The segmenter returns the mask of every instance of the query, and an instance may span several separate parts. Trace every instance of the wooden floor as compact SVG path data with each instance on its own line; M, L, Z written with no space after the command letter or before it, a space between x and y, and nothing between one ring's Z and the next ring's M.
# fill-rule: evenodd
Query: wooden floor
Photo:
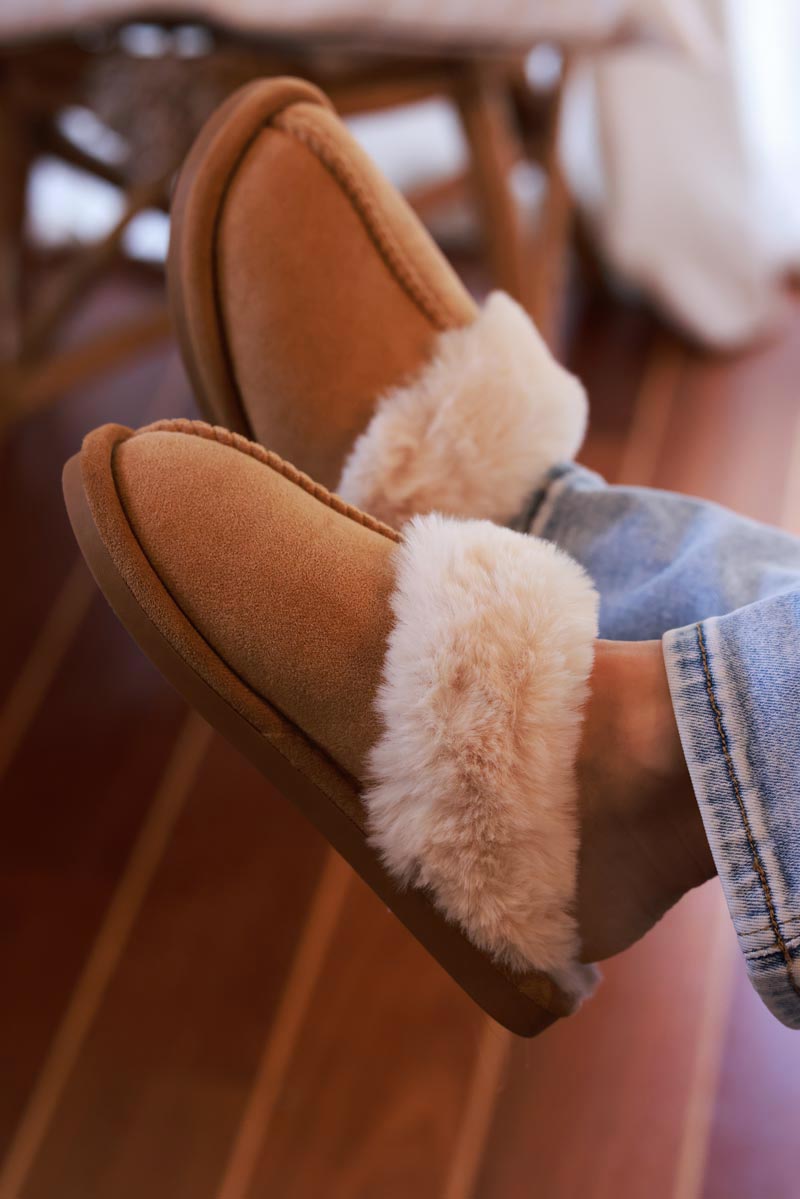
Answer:
M60 496L60 467L86 431L105 420L137 424L194 410L175 349L168 343L17 427L0 448L0 529L7 571L2 589L0 752L0 1197L6 1199L639 1199L797 1199L800 1194L800 1038L777 1026L748 987L717 884L686 899L643 943L608 965L596 1001L531 1044L509 1036L484 1018L284 800L180 702L129 640L90 583L68 528ZM594 396L593 430L584 457L612 478L692 491L800 532L800 307L781 339L738 359L718 360L693 352L642 314L598 303L586 312L576 339L573 362ZM94 297L84 319L143 302L142 284L116 281Z

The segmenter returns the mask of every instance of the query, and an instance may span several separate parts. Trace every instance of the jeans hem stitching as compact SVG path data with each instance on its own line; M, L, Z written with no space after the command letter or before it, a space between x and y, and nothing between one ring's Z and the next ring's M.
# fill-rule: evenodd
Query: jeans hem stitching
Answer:
M700 651L707 691L729 777L740 813L755 870L758 876L767 908L772 932L785 963L789 985L800 999L800 988L794 980L792 958L781 931L771 890L758 849L743 799L740 783L730 752L721 712L716 700L702 625L698 622L696 629L698 646Z

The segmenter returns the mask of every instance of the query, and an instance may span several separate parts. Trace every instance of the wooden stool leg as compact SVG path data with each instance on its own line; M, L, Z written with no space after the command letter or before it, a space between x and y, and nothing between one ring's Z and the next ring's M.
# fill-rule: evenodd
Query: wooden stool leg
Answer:
M27 180L31 154L31 142L23 115L12 99L7 80L0 67L0 197L0 364L14 360L19 352L22 320L22 251Z
M548 132L545 166L547 187L531 261L532 272L530 294L530 312L547 343L557 354L560 348L559 341L563 328L563 312L568 279L569 252L574 222L574 204L560 165L559 154L559 143L566 68L557 99L554 105Z
M87 289L117 257L125 233L132 219L146 208L159 206L165 193L166 183L162 180L130 190L127 194L125 206L122 214L112 229L99 241L89 246L52 281L46 296L29 316L22 341L21 354L26 363L33 363L42 357L58 327Z
M527 307L529 296L527 273L526 235L512 189L510 175L514 163L521 157L502 73L490 68L476 65L469 71L455 97L471 155L471 173L480 210L493 284L505 290Z

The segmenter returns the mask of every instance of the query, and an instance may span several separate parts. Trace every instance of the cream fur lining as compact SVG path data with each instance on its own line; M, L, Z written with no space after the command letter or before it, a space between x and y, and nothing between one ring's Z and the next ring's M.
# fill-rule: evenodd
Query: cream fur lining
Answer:
M583 439L588 404L581 384L555 361L526 313L507 294L494 293L473 325L441 334L434 359L411 382L383 396L366 431L358 439L345 466L337 491L346 500L396 528L414 515L437 511L450 515L486 519L505 524L515 517L553 464L573 458Z
M535 968L549 973L575 994L593 977L591 969L577 964L579 941L574 913L578 849L576 760L597 628L597 595L581 568L552 544L483 522L455 522L435 515L416 519L404 529L392 606L394 617L377 705L385 728L370 757L371 785L365 796L371 838L391 873L402 882L428 888L441 912L461 926L474 943L514 970Z

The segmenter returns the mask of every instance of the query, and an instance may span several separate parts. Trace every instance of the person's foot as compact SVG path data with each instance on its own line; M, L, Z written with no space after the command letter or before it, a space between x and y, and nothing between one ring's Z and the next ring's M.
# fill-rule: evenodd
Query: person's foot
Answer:
M578 767L581 840L578 892L578 915L584 960L595 961L614 955L641 937L688 890L710 879L716 872L679 739L660 642L597 642Z
M179 691L296 802L468 992L508 1027L531 1034L568 1011L592 988L593 972L579 957L606 956L642 934L695 878L693 829L654 647L597 644L597 595L581 568L551 544L483 522L419 517L399 534L332 495L274 455L228 432L189 421L166 421L136 433L110 425L91 434L65 471L65 490L74 529L97 580L127 627Z
M211 421L260 442L354 504L396 528L412 515L432 511L505 523L514 517L552 464L573 457L583 436L586 409L582 388L553 359L526 315L509 297L496 293L481 313L404 199L376 168L317 89L295 79L267 79L243 87L209 120L184 164L173 202L168 277L171 304L183 356L200 406Z
M463 986L497 1019L529 1035L571 1010L593 984L594 972L579 961L579 936L574 912L578 842L575 766L596 628L596 595L584 572L550 544L483 522L459 522L435 516L417 519L399 534L339 500L273 454L227 431L188 421L166 421L136 433L111 425L95 431L65 470L65 492L73 526L94 575L122 620L170 681L300 807Z

